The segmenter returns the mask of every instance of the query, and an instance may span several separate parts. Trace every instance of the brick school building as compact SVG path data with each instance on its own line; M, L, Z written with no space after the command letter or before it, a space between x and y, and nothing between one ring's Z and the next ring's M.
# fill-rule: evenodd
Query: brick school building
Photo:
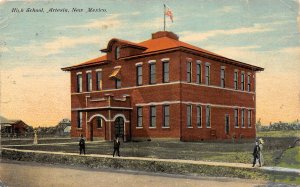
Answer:
M152 39L137 43L114 38L109 41L106 48L101 50L105 55L74 66L62 68L62 70L70 72L71 79L71 137L78 137L82 134L89 140L100 139L113 140L117 135L126 141L138 139L175 139L183 141L197 141L214 139L249 138L255 138L256 92L256 71L263 71L263 68L237 61L180 41L176 34L166 31L160 31L152 34Z

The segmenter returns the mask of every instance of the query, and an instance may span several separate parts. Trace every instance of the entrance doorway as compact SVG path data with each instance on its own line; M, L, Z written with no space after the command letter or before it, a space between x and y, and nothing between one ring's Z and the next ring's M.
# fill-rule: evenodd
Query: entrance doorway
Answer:
M125 138L124 137L124 119L121 117L117 117L115 121L115 136L117 136L121 139Z
M225 116L225 132L227 136L229 133L229 116L227 113Z

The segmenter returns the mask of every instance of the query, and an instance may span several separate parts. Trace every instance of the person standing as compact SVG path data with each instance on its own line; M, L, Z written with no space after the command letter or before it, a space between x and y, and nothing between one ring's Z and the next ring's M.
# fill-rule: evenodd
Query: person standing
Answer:
M263 148L263 146L264 142L262 138L260 138L259 141L260 154L259 157L261 166L265 165L264 164L264 160L262 152Z
M82 154L82 151L85 156L85 140L82 134L81 133L81 137L79 141L79 145L80 155Z
M34 130L34 140L33 144L36 144L34 145L38 144L37 130Z
M260 152L259 142L257 141L256 140L255 145L253 152L253 163L252 167L254 167L256 163L257 159L259 162L259 166L261 167Z
M118 153L116 154L120 157L119 149L120 147L120 143L118 135L114 140L114 145L113 158L116 152Z

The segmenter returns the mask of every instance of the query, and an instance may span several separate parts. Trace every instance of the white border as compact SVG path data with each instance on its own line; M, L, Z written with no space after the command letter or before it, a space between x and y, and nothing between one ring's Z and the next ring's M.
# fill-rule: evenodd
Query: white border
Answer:
M201 83L201 84L190 82L192 83L188 83L185 81L173 81L175 82L161 83L153 84L137 86L128 87L124 87L117 90L124 90L140 88L147 87L159 86L163 86L177 84L186 84L198 86L213 88L227 90L237 92L247 93L252 94L256 94L253 91L249 92L245 90L243 91L238 89L238 90L233 89L235 88L226 88L228 87L223 88L219 86L209 85L208 85ZM97 90L89 92L79 92L81 93L75 92L71 93L71 95L85 94L88 93L106 92L116 91L115 90L117 89L113 88L111 88L109 89Z
M153 64L156 63L156 60L149 60L148 62L149 64Z
M143 62L139 62L134 65L136 66L142 66L143 64Z

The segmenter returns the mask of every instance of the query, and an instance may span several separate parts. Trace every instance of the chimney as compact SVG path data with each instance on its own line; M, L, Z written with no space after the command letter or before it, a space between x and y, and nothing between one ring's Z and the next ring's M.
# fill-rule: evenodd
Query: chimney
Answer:
M155 39L163 37L167 37L175 40L179 40L179 37L177 35L172 32L168 31L159 31L155 33L152 33L152 39Z

